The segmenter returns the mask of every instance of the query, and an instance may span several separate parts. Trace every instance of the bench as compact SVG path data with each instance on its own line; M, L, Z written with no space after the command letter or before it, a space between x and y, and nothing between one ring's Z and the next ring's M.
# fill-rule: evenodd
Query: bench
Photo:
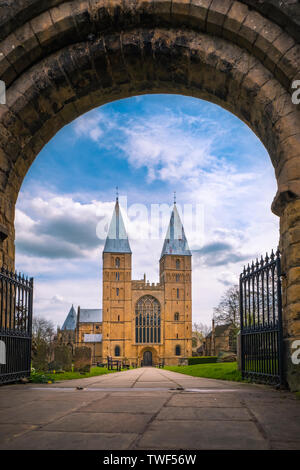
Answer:
M113 360L112 357L108 356L107 357L107 366L108 370L114 370L121 371L121 361L117 360Z

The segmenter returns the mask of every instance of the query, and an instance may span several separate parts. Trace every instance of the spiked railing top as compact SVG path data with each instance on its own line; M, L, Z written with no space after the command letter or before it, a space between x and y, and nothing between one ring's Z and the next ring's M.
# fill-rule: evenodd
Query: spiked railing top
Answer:
M279 258L280 258L280 254L279 247L274 254L273 248L269 257L268 252L264 258L262 255L259 261L256 257L256 262L252 261L251 266L248 262L247 268L245 265L242 272L240 276L241 278L246 277L253 273L259 272L269 266L276 263L278 257Z

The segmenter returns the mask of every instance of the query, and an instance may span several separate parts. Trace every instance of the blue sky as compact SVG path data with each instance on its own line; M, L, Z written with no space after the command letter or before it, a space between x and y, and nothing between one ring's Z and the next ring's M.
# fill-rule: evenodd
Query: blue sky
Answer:
M271 213L270 206L276 190L274 171L265 148L250 129L236 117L216 105L194 98L172 95L146 95L113 102L87 113L60 130L39 154L26 176L18 199L16 215L16 268L35 277L35 311L61 325L71 304L87 307L101 307L101 257L103 242L96 234L98 226L106 227L111 215L115 196L115 186L119 187L121 200L126 196L128 213L123 203L124 215L128 228L133 254L133 278L142 278L144 271L151 282L158 281L158 262L166 229L167 220L161 221L160 239L149 239L145 220L140 220L140 203L150 211L151 204L172 204L175 190L179 207L190 204L201 209L201 229L196 232L187 225L186 233L193 255L193 320L210 323L213 308L226 288L237 281L239 272L244 263L272 248L276 248L278 241L278 218Z

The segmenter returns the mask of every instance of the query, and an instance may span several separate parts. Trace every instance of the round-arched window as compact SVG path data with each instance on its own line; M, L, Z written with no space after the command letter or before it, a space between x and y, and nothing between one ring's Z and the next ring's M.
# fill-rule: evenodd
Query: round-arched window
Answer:
M161 339L161 324L160 309L160 305L158 301L154 296L146 295L141 297L136 304L135 317L135 331L136 343L160 343Z

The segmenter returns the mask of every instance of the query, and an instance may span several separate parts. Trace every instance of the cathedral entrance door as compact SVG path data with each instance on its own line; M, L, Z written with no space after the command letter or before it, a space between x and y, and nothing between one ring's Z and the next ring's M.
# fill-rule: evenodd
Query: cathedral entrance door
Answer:
M145 351L143 355L143 366L152 366L152 352L150 351Z

